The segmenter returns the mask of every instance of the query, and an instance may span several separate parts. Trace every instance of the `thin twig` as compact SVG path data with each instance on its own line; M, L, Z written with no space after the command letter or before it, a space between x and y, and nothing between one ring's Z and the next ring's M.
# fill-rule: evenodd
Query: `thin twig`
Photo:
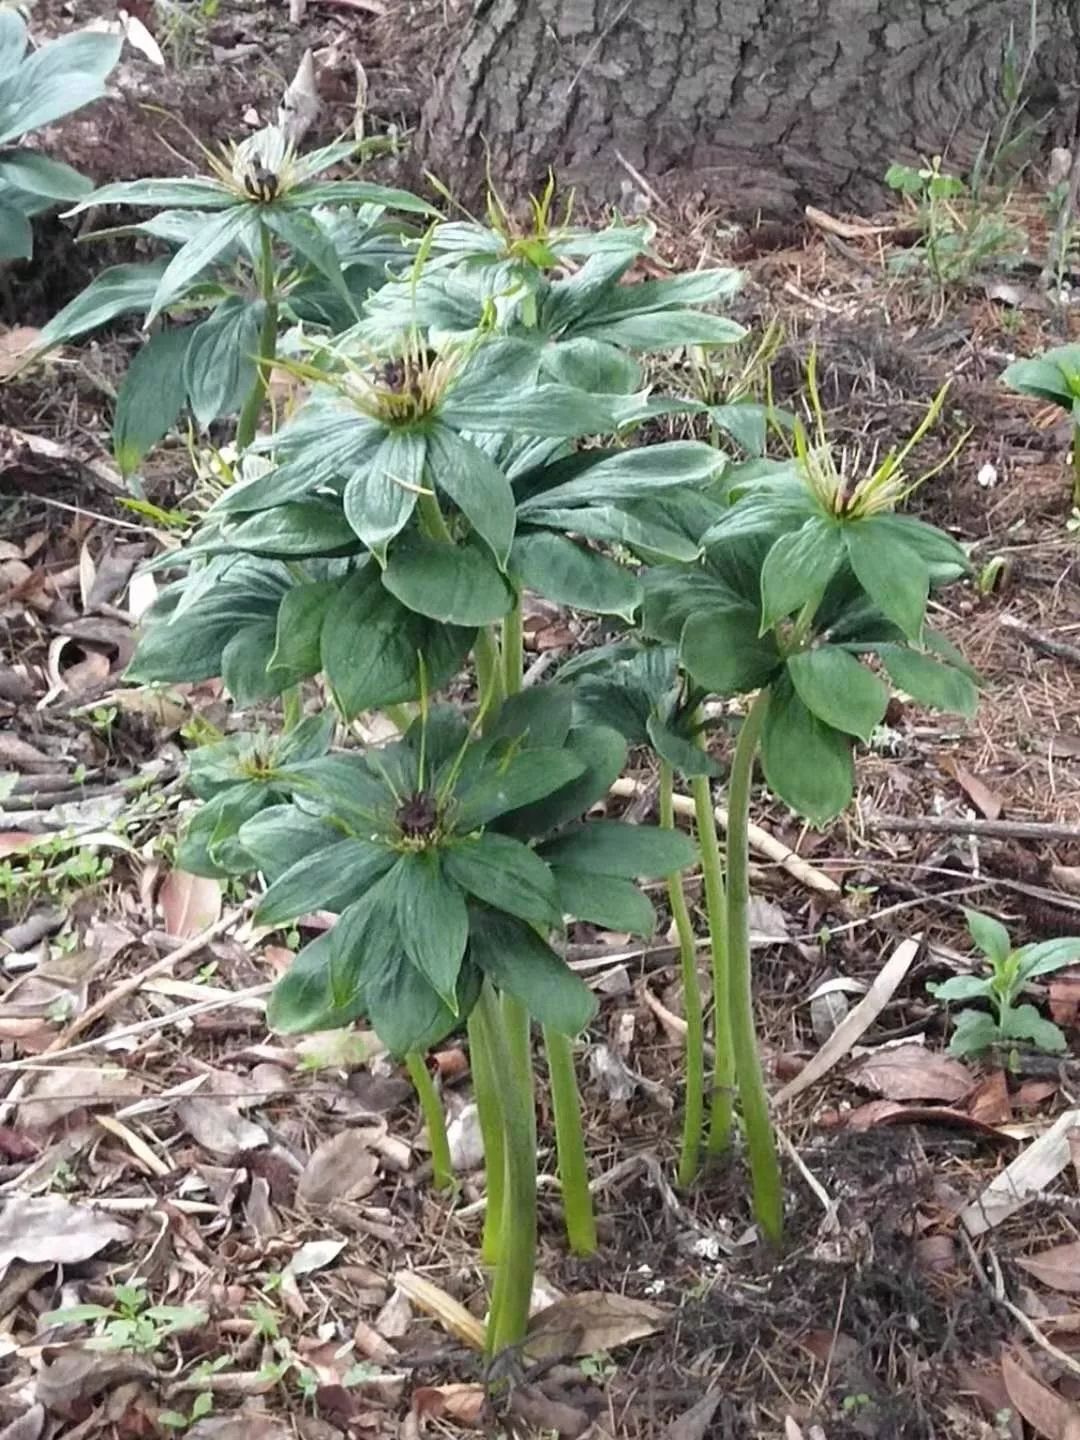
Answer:
M1032 1340L1061 1366L1073 1375L1080 1376L1080 1362L1053 1344L1048 1338L1021 1309L1007 1298L1000 1264L993 1250L988 1250L989 1261L994 1273L993 1281L988 1276L974 1248L972 1241L962 1226L957 1229L963 1241L979 1281L988 1294L1014 1319L1018 1322Z
M1050 842L1068 843L1080 841L1080 826L1045 822L993 820L955 816L924 816L902 817L884 815L869 817L866 822L868 829L898 833L933 833L997 838L1029 839Z
M1080 667L1080 647L1058 639L1043 632L1021 620L1007 614L1000 617L1000 624L1014 633L1032 648L1044 654L1067 661ZM1078 156L1080 156L1080 145L1078 145Z

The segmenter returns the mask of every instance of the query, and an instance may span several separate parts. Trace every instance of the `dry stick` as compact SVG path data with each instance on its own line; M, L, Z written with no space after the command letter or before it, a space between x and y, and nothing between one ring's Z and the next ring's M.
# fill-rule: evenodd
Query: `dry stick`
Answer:
M932 816L898 817L884 815L867 818L866 825L872 830L900 833L934 833L958 835L973 835L977 837L1026 839L1066 843L1080 841L1080 826L1043 822L992 820L954 816Z
M990 1279L978 1256L973 1243L962 1225L959 1233L980 1283L991 1298L1019 1323L1033 1341L1067 1371L1075 1375L1080 1375L1080 1363L1053 1344L1025 1313L1007 1298L999 1261L992 1249L988 1253L995 1279Z
M1026 643L1036 650L1047 655L1065 660L1080 667L1080 647L1058 639L1043 632L1021 620L1009 615L1003 615L1000 619L1000 624L1015 633Z
M828 894L840 895L841 886L797 855L789 847L765 830L751 822L748 831L751 847L782 867L793 877L809 888ZM635 798L645 792L646 788L641 782L626 778L615 781L608 793L625 798ZM673 798L673 807L676 813L690 817L694 816L694 803L690 797L677 794ZM726 832L728 825L727 809L716 805L714 813L717 822Z

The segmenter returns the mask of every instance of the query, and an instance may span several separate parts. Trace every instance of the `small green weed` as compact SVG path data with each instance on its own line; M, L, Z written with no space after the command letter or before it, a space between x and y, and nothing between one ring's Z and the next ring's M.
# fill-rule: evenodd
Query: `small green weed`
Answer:
M935 156L920 168L894 163L885 174L885 183L912 202L923 237L919 244L894 258L894 269L924 268L938 292L951 285L965 283L986 261L1000 260L1007 251L1022 249L1025 236L1007 221L1001 210L974 203L969 186L964 180L943 170L941 156Z
M1033 1004L1017 1002L1026 985L1035 978L1055 971L1080 960L1080 937L1061 938L1014 949L1007 930L998 920L974 910L964 911L973 942L986 958L988 973L981 975L961 975L927 987L938 999L946 1001L988 1000L990 1010L962 1008L956 1016L949 1051L960 1056L979 1054L995 1046L1024 1041L1051 1055L1066 1050L1066 1038L1058 1026L1042 1016Z
M113 1305L81 1304L46 1313L41 1322L44 1327L94 1322L95 1333L88 1343L88 1348L149 1354L156 1352L170 1335L204 1326L207 1319L206 1310L196 1306L152 1305L142 1282L115 1287Z

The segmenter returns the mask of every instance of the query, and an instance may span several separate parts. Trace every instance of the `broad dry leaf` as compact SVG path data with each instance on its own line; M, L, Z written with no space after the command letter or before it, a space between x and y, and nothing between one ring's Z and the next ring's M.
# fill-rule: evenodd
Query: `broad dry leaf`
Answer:
M937 1124L950 1128L977 1131L990 1137L1003 1138L1001 1130L980 1121L966 1111L951 1106L918 1104L880 1099L839 1114L833 1113L831 1120L825 1115L819 1116L819 1123L829 1128L843 1128L860 1133L888 1124Z
M38 342L41 331L31 326L17 326L0 332L0 380L6 379L17 371L20 366L33 351Z
M531 1434L559 1436L561 1440L578 1440L590 1427L590 1417L587 1411L554 1396L542 1385L518 1384L513 1387L510 1397L510 1412L524 1422Z
M30 832L14 830L0 832L0 860L24 850L41 840L42 836Z
M945 756L939 762L941 768L953 777L967 795L974 805L985 818L995 820L1000 817L1003 807L1003 797L951 757Z
M1005 1072L1000 1069L987 1075L967 1098L966 1108L975 1120L993 1126L1004 1126L1013 1120L1012 1105Z
M847 1078L854 1084L892 1100L937 1100L947 1102L958 1101L972 1090L975 1084L974 1076L961 1062L917 1044L906 1044L894 1048L882 1050L861 1060L848 1074Z
M711 1391L688 1410L669 1424L663 1433L663 1440L705 1440L714 1415L720 1403L721 1395L719 1391Z
M429 1280L413 1272L399 1272L393 1277L396 1287L410 1302L437 1320L449 1334L482 1352L485 1344L485 1330L483 1325L453 1297Z
M38 1440L44 1428L46 1415L43 1404L36 1403L0 1430L0 1440Z
M71 1064L45 1072L38 1077L31 1093L19 1100L18 1111L20 1118L27 1127L37 1129L47 1128L74 1111L112 1102L121 1098L134 1101L142 1092L142 1083L138 1074L115 1067Z
M0 1214L0 1273L15 1259L31 1263L77 1264L91 1258L112 1242L129 1239L129 1228L90 1206L76 1205L56 1193L33 1197L17 1197L7 1202Z
M299 1247L286 1268L293 1275L299 1277L324 1268L332 1263L345 1247L345 1241L325 1239L307 1242Z
M420 1386L414 1390L412 1400L413 1413L420 1418L443 1418L468 1426L480 1426L484 1419L487 1395L484 1385L473 1383L459 1383L436 1386Z
M788 1102L818 1080L849 1052L885 1007L903 980L919 952L922 936L916 936L902 942L895 950L874 980L865 996L850 1012L796 1077L773 1096L773 1105L778 1106Z
M231 1160L244 1151L260 1148L268 1143L267 1134L262 1128L221 1103L193 1096L177 1105L177 1115L184 1127L200 1146L221 1159Z
M665 1326L672 1308L614 1293L586 1291L565 1297L538 1313L530 1322L526 1347L528 1355L540 1359L556 1354L582 1356L604 1351L654 1334Z
M166 933L180 939L192 938L217 922L222 912L222 894L220 882L210 877L197 876L178 868L167 875L159 890L158 899L164 918Z
M1046 1132L1035 1140L985 1187L978 1197L960 1212L960 1218L971 1237L983 1234L1016 1212L1044 1190L1071 1161L1070 1137L1080 1124L1080 1110L1074 1109L1062 1114Z
M1067 1293L1080 1294L1080 1242L1072 1242L1056 1246L1029 1257L1017 1258L1015 1263L1048 1287Z
M243 1409L224 1415L209 1415L198 1421L183 1432L186 1440L292 1440L294 1433L292 1426L284 1419L272 1416L263 1411L251 1411Z
M361 1198L371 1193L378 1183L376 1157L364 1144L358 1131L345 1129L319 1144L308 1160L297 1186L296 1197L312 1208L322 1207L332 1202Z
M1002 1377L1011 1403L1038 1435L1046 1440L1080 1440L1080 1407L1057 1394L1033 1375L1011 1354L1007 1352L1002 1355Z
M49 1365L39 1371L36 1380L36 1397L47 1409L64 1415L108 1389L131 1380L147 1380L156 1375L156 1369L149 1359L129 1352L109 1352L81 1349L71 1346L63 1349Z

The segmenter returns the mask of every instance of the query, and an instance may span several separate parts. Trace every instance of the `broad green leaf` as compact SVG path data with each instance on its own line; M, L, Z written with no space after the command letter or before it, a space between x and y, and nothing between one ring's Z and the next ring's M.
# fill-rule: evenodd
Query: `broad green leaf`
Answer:
M445 850L444 863L448 876L471 895L494 908L539 926L559 926L562 920L554 878L545 862L531 849L511 837L486 831Z
M512 548L510 566L511 572L524 587L556 603L592 613L617 615L631 622L643 598L640 584L634 572L562 535L539 531L518 535Z
M1002 1014L1000 1025L1001 1038L1008 1040L1029 1040L1039 1049L1048 1054L1060 1054L1068 1048L1066 1036L1057 1025L1042 1016L1032 1004L1023 1004L1018 1006L1006 1008Z
M336 925L303 949L271 992L267 1008L267 1026L278 1034L293 1034L341 1028L363 1015L367 1009L363 986L363 970L370 957L366 952L369 940L383 950L399 942L392 924L394 913L390 910L391 925L387 926L387 907L378 887L340 916Z
M895 685L918 703L949 713L956 713L970 717L977 710L978 692L972 680L958 668L942 663L918 651L898 645L885 644L875 647L883 665Z
M13 205L0 199L0 259L29 259L33 252L33 231L29 220L24 213Z
M990 976L960 975L939 983L929 982L927 988L936 999L947 1002L975 999L990 998L992 991Z
M251 856L255 867L272 883L303 858L341 840L341 832L326 819L308 814L292 805L270 805L242 825L237 833L240 844Z
M579 725L570 731L561 754L577 769L556 787L551 786L530 802L521 802L521 808L504 816L499 825L500 829L524 839L542 837L569 821L578 819L594 803L606 795L626 764L627 743L617 731L602 725ZM537 751L526 751L525 755L536 755Z
M253 241L257 234L257 225L253 206L236 205L209 217L198 235L187 243L173 256L162 275L148 311L146 323L150 324L164 308L183 295L215 260L230 246L243 239Z
M768 551L761 573L762 632L802 608L807 602L819 600L844 557L844 547L839 525L814 515L797 530L780 536Z
M718 775L721 769L702 748L670 726L662 722L657 714L647 717L646 731L649 742L661 759L666 761L677 773L689 778Z
M121 265L104 271L49 321L40 333L39 344L43 349L74 339L123 314L145 310L149 305L161 279L166 262L162 260L146 264Z
M455 827L462 833L478 829L505 814L533 804L583 775L583 762L568 750L537 747L513 752L502 760L490 762L483 768L472 783L458 789Z
M296 586L288 591L282 601L277 617L275 647L268 663L268 669L282 671L291 678L305 678L317 674L322 666L321 635L326 613L341 586L339 581L311 581Z
M854 522L844 527L844 536L849 562L861 586L885 616L896 624L910 640L917 642L922 632L929 590L929 569L925 560L913 549L897 543L897 538L888 527L881 526L873 518Z
M642 382L640 365L630 356L616 346L588 338L577 338L546 346L542 353L541 362L543 371L554 381L592 393L612 395L628 395L638 390Z
M421 692L420 655L424 657L427 686L435 691L448 681L473 641L473 630L439 624L405 608L382 584L374 565L349 577L328 609L321 638L322 666L341 712L349 719L364 709L418 698Z
M297 255L311 264L329 283L334 292L350 311L356 313L355 302L343 275L338 254L332 240L313 215L284 204L273 204L262 208L261 217L266 226Z
M468 914L462 890L444 872L440 851L433 850L402 855L394 868L393 881L396 890L398 923L406 955L451 1010L457 1009L457 982L468 939Z
M632 879L640 877L657 878L668 876L693 863L697 855L697 848L688 837L674 830L607 820L583 822L544 845L540 853L546 863L583 872Z
M321 757L326 758L335 731L335 718L330 711L324 709L319 714L307 716L292 728L280 735L273 744L277 766L294 765Z
M257 512L222 527L216 534L206 537L207 550L238 551L266 557L281 557L292 560L310 556L328 556L353 554L361 548L339 505L319 499L309 499L283 503L271 509Z
M273 620L255 622L234 634L223 648L221 660L221 674L224 685L236 705L242 708L267 700L279 694L289 680L279 672L268 674L268 665L275 646L275 626Z
M507 697L497 713L488 721L486 732L489 736L523 741L532 746L562 747L570 730L573 702L572 692L568 687L548 684L533 686Z
M614 931L623 931L649 938L655 930L656 916L652 905L630 880L554 866L553 871L558 887L561 907L565 913L578 920L589 922Z
M602 320L576 326L574 333L578 337L595 339L633 351L646 352L686 346L733 345L748 334L744 326L727 318L689 310L669 310L607 321Z
M1025 981L1050 973L1080 961L1080 937L1065 937L1023 946L1015 952L1020 976Z
M488 625L502 618L513 604L513 592L487 549L474 542L459 545L431 540L421 534L410 534L395 543L383 576L383 585L408 609L429 617L464 626Z
M1009 957L1013 949L1011 939L1005 926L991 916L966 907L964 913L969 931L975 944L992 963L1001 964Z
M384 563L387 545L405 526L413 513L423 481L427 441L423 434L406 431L388 431L369 462L362 454L356 457L356 468L343 493L344 513L355 532Z
M959 1056L979 1054L1000 1042L1002 1035L994 1018L988 1012L966 1009L956 1016L952 1035L948 1048L949 1053Z
M392 868L397 858L394 852L368 839L341 839L299 858L273 882L257 906L255 924L276 926L306 913L321 910L340 912L359 899Z
M501 567L505 567L514 536L516 517L516 505L510 483L503 471L477 446L443 425L438 425L431 432L428 455L430 482L447 495L491 549Z
M845 650L835 646L826 645L790 655L787 660L787 670L799 698L813 714L833 728L858 737L868 743L874 731L882 723L888 703L889 691L880 679Z
M288 192L283 202L293 208L302 207L306 209L318 205L338 206L360 204L369 204L412 213L436 214L430 205L409 192L364 181L349 180L331 181L316 183L305 183Z
M337 753L284 766L280 774L280 782L289 787L299 804L333 822L339 834L346 829L364 836L373 831L387 828L395 803L382 775L369 766L369 757L361 753ZM379 756L387 755L385 748ZM334 712L327 712L332 720Z
M535 509L639 499L651 493L668 491L682 485L701 486L718 476L726 463L723 454L699 441L675 441L620 451L590 466L584 473L535 495L519 505L519 517L524 520Z
M125 475L134 473L149 450L163 438L175 423L185 401L184 362L193 333L192 327L178 327L160 330L142 347L129 367L119 390L113 428L113 447L118 466Z
M794 810L820 828L841 812L850 801L854 783L851 743L848 737L827 725L810 712L795 692L788 677L782 676L772 685L762 733L761 753L763 770L768 787Z
M239 208L238 198L218 180L207 177L194 177L185 179L141 179L111 183L99 188L81 200L71 213L75 214L89 208L109 204L128 206L144 206L156 209L173 208L221 210Z
M1045 356L1039 358L1017 360L1007 367L1001 377L1003 382L1018 391L1051 401L1067 409L1071 408L1074 393L1061 366ZM1080 372L1080 346L1072 347L1077 353L1076 369Z
M679 648L682 664L701 686L720 695L742 694L766 684L776 672L782 662L772 631L761 635L757 610L751 606L734 603L728 606L701 610L691 615L684 625Z
M424 1053L461 1025L471 1010L479 994L480 974L468 960L462 965L453 1009L446 1005L416 967L399 955L392 960L387 960L365 973L364 991L368 1021L392 1055L402 1056L411 1052Z
M7 185L30 194L58 201L75 200L92 190L92 183L72 167L31 150L13 152L0 159L0 188Z
M17 10L5 9L0 12L0 81L7 79L18 66L25 52L27 44L27 36L25 22Z
M700 546L683 531L668 523L646 502L626 502L634 508L623 508L613 505L594 505L562 508L558 506L531 508L527 517L529 524L560 532L572 532L575 536L630 547L640 554L657 555L669 560L690 561L701 555Z
M568 386L552 384L525 384L515 388L504 383L495 396L489 378L466 371L459 382L450 389L440 408L440 417L450 427L479 433L513 431L531 435L571 438L585 435L610 433L616 426L616 414L608 397L594 396Z
M251 863L238 837L242 826L274 800L270 786L258 783L241 783L221 792L197 810L181 838L176 857L179 868L201 875L214 877L251 870Z
M584 983L531 927L504 914L475 910L471 913L470 956L496 988L520 1000L534 1020L570 1036L580 1033L594 1017L597 1007L596 998Z
M949 583L971 573L971 563L963 547L942 530L906 513L877 515L873 522L876 531L893 539L898 547L914 551L928 567L931 588Z
M256 361L265 303L231 295L206 319L193 328L184 364L184 376L189 404L199 426L203 429L220 416L233 414L239 411L256 378Z
M101 97L105 92L105 79L117 61L122 43L119 36L84 30L65 35L39 47L6 77L0 96L0 145L6 145L30 130L42 127Z

